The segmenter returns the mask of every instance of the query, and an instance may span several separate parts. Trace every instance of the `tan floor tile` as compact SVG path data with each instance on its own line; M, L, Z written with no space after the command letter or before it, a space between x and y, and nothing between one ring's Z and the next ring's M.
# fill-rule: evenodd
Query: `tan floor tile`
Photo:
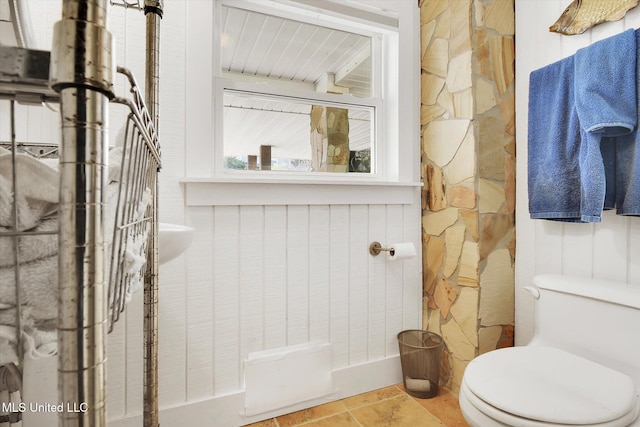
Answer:
M345 412L337 415L332 416L315 421L313 421L303 425L305 427L360 427L360 425L355 419L349 412Z
M278 427L277 423L276 423L275 419L270 419L262 421L246 425L245 427Z
M344 399L343 401L347 408L353 409L374 403L403 394L401 390L395 386L391 386L383 388Z
M362 407L351 411L352 414L363 427L413 427L417 426L424 427L444 426L441 422L422 407L409 396L404 394L399 396L385 400L381 402Z
M346 412L347 408L341 401L337 401L295 412L277 417L277 421L280 427L288 427L298 425L303 423L341 413Z
M461 412L457 396L445 389L440 387L438 392L438 396L430 399L421 399L413 397L412 398L444 423L448 427L469 427ZM405 390L402 384L397 386L403 390Z

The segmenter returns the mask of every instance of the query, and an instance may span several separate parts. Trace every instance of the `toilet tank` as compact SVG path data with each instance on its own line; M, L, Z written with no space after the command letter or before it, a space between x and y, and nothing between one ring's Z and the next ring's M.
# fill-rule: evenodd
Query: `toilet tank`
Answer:
M624 373L633 378L636 384L640 384L640 286L610 281L557 275L541 275L534 278L534 286L528 289L536 298L535 313L534 336L528 345L548 345L563 349Z

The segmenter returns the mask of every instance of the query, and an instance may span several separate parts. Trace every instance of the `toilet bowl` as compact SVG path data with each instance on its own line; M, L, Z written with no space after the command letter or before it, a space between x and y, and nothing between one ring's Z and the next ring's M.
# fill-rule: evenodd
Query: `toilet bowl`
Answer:
M619 427L631 425L640 411L640 400L634 383L629 376L562 350L544 346L530 346L505 349L484 354L471 362L465 372L459 397L462 410L471 425L484 427L501 426L535 427L546 426L582 426Z
M536 299L535 336L527 346L499 349L479 356L470 362L463 376L459 397L460 406L465 419L473 427L515 426L520 427L582 426L601 427L640 426L640 344L636 343L634 330L640 319L640 287L610 282L554 276L541 276L534 279L535 287L527 289Z

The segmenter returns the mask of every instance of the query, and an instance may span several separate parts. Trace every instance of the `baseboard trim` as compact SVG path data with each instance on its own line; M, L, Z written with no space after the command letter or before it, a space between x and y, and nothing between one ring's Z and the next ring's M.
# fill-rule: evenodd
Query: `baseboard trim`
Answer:
M332 372L335 391L331 395L248 417L244 415L244 408L245 394L243 390L225 395L216 396L198 401L193 401L177 406L161 408L159 416L161 426L197 425L205 427L237 427L341 399L402 382L401 366L399 356L390 357L339 369ZM109 427L139 427L142 423L142 414L108 421Z

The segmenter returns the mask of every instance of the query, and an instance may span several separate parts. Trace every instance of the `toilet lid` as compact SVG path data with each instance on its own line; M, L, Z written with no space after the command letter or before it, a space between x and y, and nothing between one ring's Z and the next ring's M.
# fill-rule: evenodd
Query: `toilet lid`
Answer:
M500 349L484 354L471 361L464 374L464 381L469 390L485 402L505 412L521 417L544 422L573 425L603 423L623 416L633 410L636 398L634 384L631 378L626 375L609 368L556 348L539 346Z

